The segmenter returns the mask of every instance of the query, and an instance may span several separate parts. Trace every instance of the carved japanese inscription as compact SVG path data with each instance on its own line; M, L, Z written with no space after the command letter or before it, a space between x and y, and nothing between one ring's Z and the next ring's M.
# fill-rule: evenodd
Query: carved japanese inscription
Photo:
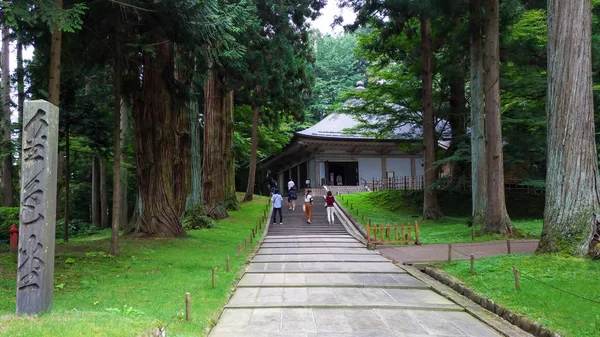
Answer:
M49 310L52 302L55 235L56 177L58 134L58 108L45 101L33 101L25 103L22 151L20 221L17 275L17 314L36 314Z

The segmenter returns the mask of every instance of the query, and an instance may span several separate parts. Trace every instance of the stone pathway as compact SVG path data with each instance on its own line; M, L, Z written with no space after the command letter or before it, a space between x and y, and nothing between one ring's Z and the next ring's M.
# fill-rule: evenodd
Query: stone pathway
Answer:
M316 198L312 225L307 224L301 209L293 212L284 208L284 225L271 225L268 234L238 285L217 324L211 332L210 337L256 336L267 337L376 337L416 337L435 336L440 337L455 336L492 337L503 336L464 311L462 307L433 291L429 286L417 279L376 252L367 250L365 246L347 233L339 221L333 226L326 225L326 215L322 200Z

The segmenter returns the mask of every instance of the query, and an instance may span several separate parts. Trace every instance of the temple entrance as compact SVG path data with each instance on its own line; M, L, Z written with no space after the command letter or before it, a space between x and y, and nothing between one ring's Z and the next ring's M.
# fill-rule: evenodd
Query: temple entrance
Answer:
M325 162L326 178L330 185L339 186L357 186L359 181L358 162Z

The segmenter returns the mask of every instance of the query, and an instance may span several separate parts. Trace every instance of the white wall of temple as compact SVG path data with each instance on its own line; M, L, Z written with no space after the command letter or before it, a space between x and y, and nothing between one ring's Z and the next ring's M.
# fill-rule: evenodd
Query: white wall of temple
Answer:
M415 163L415 172L416 176L420 176L424 175L424 159L422 158L416 158Z
M411 163L411 158L386 158L386 172L394 172L394 176L398 178L401 177L408 176L408 177L412 176Z
M373 178L377 179L381 179L382 175L382 162L381 157L365 157L361 158L357 158L358 163L359 179L363 179L367 181L367 182L372 181Z

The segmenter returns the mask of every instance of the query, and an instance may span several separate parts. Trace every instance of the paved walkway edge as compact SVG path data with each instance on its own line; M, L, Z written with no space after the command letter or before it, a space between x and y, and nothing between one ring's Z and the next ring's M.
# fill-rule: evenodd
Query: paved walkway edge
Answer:
M485 296L478 293L473 290L466 285L459 279L437 268L428 267L424 270L428 275L469 299L483 308L487 308L488 312L496 314L498 318L501 318L512 325L517 326L535 336L544 337L555 337L560 335L543 326L540 322L535 322L529 318L515 313Z
M218 322L231 298L234 294L242 278L246 273L250 265L250 263L256 255L267 235L273 210L272 204L268 213L268 214L262 235L255 245L253 250L248 255L244 263L245 266L239 270L236 274L234 278L235 284L232 291L228 294L223 306L218 313L211 317L208 324L211 328L205 329L206 334L203 336L208 336L212 331Z
M533 337L530 333L525 332L515 325L511 324L495 314L483 308L466 297L460 294L444 284L421 272L417 269L411 266L403 265L395 261L392 262L404 270L409 274L421 281L430 286L433 291L455 303L463 307L467 313L474 317L495 330L499 333L507 337Z
M335 211L335 215L336 213L338 219L344 227L349 234L357 240L367 246L367 242L365 238L366 234L362 233L361 231L357 229L356 225L353 221L353 218L346 213L344 208L340 206L338 201L336 199L336 203L334 205Z

